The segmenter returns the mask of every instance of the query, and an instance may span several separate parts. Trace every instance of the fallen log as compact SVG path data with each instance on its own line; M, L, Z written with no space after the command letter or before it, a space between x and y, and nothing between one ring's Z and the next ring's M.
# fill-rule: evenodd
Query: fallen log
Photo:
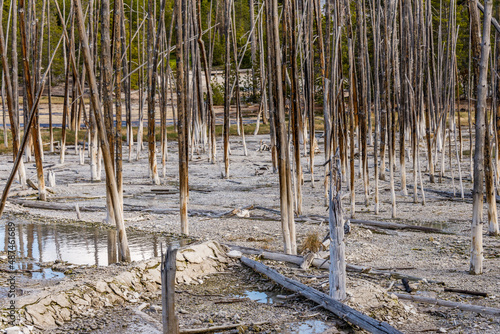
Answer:
M272 252L252 248L233 245L225 245L232 250L240 251L241 253L253 255L257 255L265 259L276 261L281 261L295 264L299 267L304 261L304 257L297 255L290 255L282 253ZM405 278L412 281L421 281L438 284L445 284L441 281L427 280L427 279L393 271L376 269L369 267L346 263L346 268L348 272L355 272L376 275L399 279ZM314 258L311 263L311 265L319 269L329 270L329 260Z
M426 297L411 295L397 293L393 293L400 299L409 300L411 301L447 307L460 309L460 310L478 313L481 314L487 314L491 315L500 316L500 309L498 308L487 307L456 302Z
M395 223L391 222L385 222L366 220L354 219L350 219L350 223L358 225L362 225L375 227L383 229L398 230L406 230L424 232L428 233L447 234L454 234L456 233L445 231L440 229L424 226L412 225ZM328 217L316 215L312 215L308 217L299 217L303 219L311 218L315 218L320 220L320 222L324 222L328 223Z
M331 298L327 295L310 287L282 275L261 263L257 262L245 257L241 258L242 263L256 271L267 276L269 278L287 289L295 292L315 302L336 315L336 316L372 333L402 333L385 322L378 321L342 303Z
M475 295L475 296L488 297L488 293L475 291L465 290L461 289L449 288L444 288L444 291L447 292L451 292L464 294Z
M217 326L203 328L187 329L180 329L180 333L183 334L194 334L205 333L221 331L227 330L240 327L244 328L245 327L249 327L262 325L267 323L269 322L258 322L254 323L244 323L232 324Z
M10 198L9 201L10 202L29 208L42 209L46 210L67 211L75 211L75 204L67 204L52 202L47 202L24 200ZM105 207L93 206L83 206L79 208L81 212L82 211L93 212L98 211L105 210Z

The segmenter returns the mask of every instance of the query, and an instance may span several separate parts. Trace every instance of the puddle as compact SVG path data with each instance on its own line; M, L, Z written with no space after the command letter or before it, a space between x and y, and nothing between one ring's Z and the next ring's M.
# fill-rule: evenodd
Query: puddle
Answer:
M249 299L256 302L266 304L273 304L280 299L276 299L277 293L266 291L267 292L259 291L253 291L245 290L241 296Z
M16 265L16 269L28 272L33 279L51 279L64 277L63 273L54 271L49 268L41 268L36 263L52 262L57 260L76 265L90 265L103 266L117 262L116 231L111 229L105 229L78 225L48 224L39 224L15 221ZM161 242L165 251L170 243L179 245L182 241L169 237L137 231L127 231L127 234L132 261L140 261L159 256L161 252ZM7 252L8 224L7 220L0 220L0 250Z
M318 320L307 320L307 321L291 324L290 324L288 333L301 334L318 334L322 333L334 325L328 326L324 321Z

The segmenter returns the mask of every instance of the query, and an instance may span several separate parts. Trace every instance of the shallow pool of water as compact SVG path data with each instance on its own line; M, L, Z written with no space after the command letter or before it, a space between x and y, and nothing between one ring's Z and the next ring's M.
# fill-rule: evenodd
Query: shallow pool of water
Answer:
M65 275L48 268L40 268L36 263L52 262L58 260L77 265L90 265L103 266L117 262L116 231L112 229L65 224L44 224L28 222L17 220L2 220L0 222L0 250L7 251L8 237L8 222L14 222L14 237L16 249L16 264L15 268L29 272L33 278L59 278ZM131 230L127 234L132 262L144 260L161 255L161 243L165 251L170 243L176 245L188 243L187 241L175 239L171 237Z
M245 297L250 299L259 303L268 304L273 304L276 302L276 298L277 294L273 292L269 291L263 291L247 290L243 292L242 297Z
M327 325L328 324L323 321L319 320L309 320L301 322L292 324L291 324L289 328L289 333L300 334L318 334L322 333L331 327Z

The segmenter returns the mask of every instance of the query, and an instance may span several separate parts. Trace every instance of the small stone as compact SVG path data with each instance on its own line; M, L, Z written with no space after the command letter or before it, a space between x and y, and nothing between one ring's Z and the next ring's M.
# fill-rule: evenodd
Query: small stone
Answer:
M20 334L21 332L19 327L17 326L13 326L15 327L10 327L6 329L5 330L5 334Z
M447 330L444 328L439 328L437 332L440 333L447 333Z
M227 256L231 258L239 258L237 259L241 258L242 254L242 252L235 250L231 250L231 251L227 253Z

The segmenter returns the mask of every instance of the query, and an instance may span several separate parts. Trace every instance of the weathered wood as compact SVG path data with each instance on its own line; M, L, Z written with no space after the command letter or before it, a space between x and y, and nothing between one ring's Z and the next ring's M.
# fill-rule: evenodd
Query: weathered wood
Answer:
M270 252L258 249L233 245L226 245L232 250L236 250L246 254L257 255L262 258L277 261L281 261L295 264L299 267L304 261L304 257L297 255L291 255L274 252ZM346 270L350 272L367 273L380 276L385 276L388 278L393 278L397 279L406 278L411 281L423 281L438 284L444 284L443 282L431 280L402 273L389 270L377 269L369 267L346 263ZM320 269L329 269L329 260L325 260L320 258L314 258L310 264Z
M130 261L130 253L124 224L123 211L121 205L118 189L113 168L113 161L110 154L110 148L106 136L106 132L103 120L101 115L102 111L94 69L94 64L90 52L88 37L85 28L85 21L83 14L82 6L80 0L73 0L77 22L84 59L85 67L89 81L90 91L93 113L95 118L99 136L101 143L106 174L110 176L107 189L109 190L114 212L120 248L120 259L124 261Z
M456 308L465 311L473 312L481 314L486 314L491 315L500 316L500 309L496 308L474 305L462 303L454 302L433 298L411 295L397 293L393 293L400 299L403 299L421 303L432 304L445 307Z
M177 25L176 28L176 38L177 42L176 49L176 60L177 68L176 72L177 98L178 122L178 142L180 198L180 209L181 233L189 235L188 216L187 207L189 199L188 170L188 148L189 144L188 137L188 128L186 104L186 86L184 68L184 39L183 31L184 27L183 20L183 8L181 0L176 0L175 5L175 13Z
M173 249L170 245L161 266L162 294L162 312L163 330L163 334L179 334L179 325L177 316L175 314L175 285L176 263L176 259L177 249Z
M301 283L286 277L261 263L257 262L245 257L241 258L242 263L262 274L286 288L299 294L315 302L339 317L355 325L372 333L402 333L385 322L381 322L370 317L342 303L331 298L327 295Z
M474 165L473 207L473 211L471 229L471 247L470 270L470 274L482 274L483 270L483 255L482 226L483 222L482 215L483 211L484 179L484 153L485 123L487 99L487 92L488 88L487 83L489 55L490 55L490 37L492 10L492 0L486 0L485 5L483 32L483 40L481 44L480 59L476 66L477 82L477 95L476 110ZM473 35L477 35L479 31L478 12L477 8L471 6L470 12ZM477 36L473 40L473 46L476 52L479 51L479 42ZM477 3L477 0L472 1Z
M344 222L343 218L341 194L342 186L342 179L340 163L340 158L337 151L335 159L336 164L330 163L329 202L329 220L330 254L329 281L330 287L329 296L336 300L341 301L346 298L346 268L345 253L344 230Z
M477 296L488 297L488 293L475 291L466 290L462 289L448 288L444 288L444 291L447 292L453 292L457 293L473 295Z
M180 332L182 334L194 334L207 333L227 330L241 327L242 328L249 328L249 327L262 325L267 323L269 322L256 322L254 323L241 323L225 325L209 327L202 328L186 329L181 329Z

